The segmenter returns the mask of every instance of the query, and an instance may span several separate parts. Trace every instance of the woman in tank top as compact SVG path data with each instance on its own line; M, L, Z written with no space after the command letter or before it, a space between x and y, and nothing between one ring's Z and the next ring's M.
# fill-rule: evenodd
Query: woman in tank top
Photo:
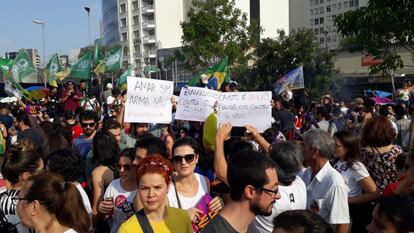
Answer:
M176 172L173 178L173 182L170 184L168 196L168 201L170 206L183 209L187 211L193 223L197 223L202 215L205 214L201 210L196 208L197 205L204 196L209 193L209 185L208 178L194 172L199 158L199 146L195 140L189 137L185 137L178 140L174 143L172 161ZM221 198L215 196L208 204L208 209L213 212L217 212L221 210L223 206Z

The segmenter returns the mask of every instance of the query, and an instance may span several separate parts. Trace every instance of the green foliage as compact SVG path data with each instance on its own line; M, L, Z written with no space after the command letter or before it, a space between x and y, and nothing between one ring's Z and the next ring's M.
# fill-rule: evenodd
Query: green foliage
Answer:
M380 64L370 67L371 73L388 73L404 66L401 58L397 53L397 49L404 48L414 53L414 1L410 0L370 0L368 6L357 10L348 12L336 19L336 23L339 32L352 39L346 40L342 45L346 48L352 50L356 48L363 49L364 53L372 55L376 58L384 61Z
M319 44L314 41L315 37L312 30L304 29L299 29L291 32L289 36L283 31L279 31L279 35L276 39L264 38L255 51L256 64L252 69L248 70L241 68L238 73L237 81L242 84L241 86L249 90L273 90L275 81L295 68L302 65L304 67L305 87L311 98L318 98L327 93L332 93L334 81L338 75L338 72L334 70L333 54L325 49L320 48Z
M258 43L261 29L258 27L258 23L254 22L248 25L247 15L237 8L236 9L234 0L193 0L192 6L188 14L189 20L181 24L183 32L182 40L183 46L182 54L184 55L187 62L191 67L200 69L212 66L227 56L229 60L229 64L246 64L250 57L249 50L252 46Z

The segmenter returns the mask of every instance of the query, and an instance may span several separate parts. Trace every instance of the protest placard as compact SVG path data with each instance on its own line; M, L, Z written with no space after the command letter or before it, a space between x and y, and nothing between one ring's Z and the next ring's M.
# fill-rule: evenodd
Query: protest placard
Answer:
M267 129L271 127L271 108L270 104L271 98L271 92L229 92L227 93L220 93L218 100L218 109L217 113L218 123L230 123L234 126L238 126L251 125L258 129L259 132L262 132Z
M173 93L173 82L169 81L156 80L147 78L127 77L127 83L128 87L127 92L127 98L124 118L125 122L159 123L170 123L172 118L171 105L171 97Z
M219 92L212 90L204 88L194 87L183 87L180 93L179 100L175 117L175 119L180 120L186 120L193 121L204 122L207 117L214 111L213 107L218 98Z

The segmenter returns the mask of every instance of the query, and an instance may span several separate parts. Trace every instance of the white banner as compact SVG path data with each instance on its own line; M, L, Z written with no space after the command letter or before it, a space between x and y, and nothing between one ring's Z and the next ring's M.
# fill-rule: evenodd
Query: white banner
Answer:
M181 89L177 110L175 115L175 119L180 120L186 120L193 121L204 122L209 115L214 111L213 107L218 98L219 92L212 90L204 88L196 87L185 87Z
M170 123L172 118L172 112L171 99L173 92L173 82L143 78L131 77L127 76L127 83L128 87L127 94L127 98L125 110L124 121L127 122L156 123Z
M218 101L218 112L217 110L218 118L218 124L223 123L230 123L234 126L240 126L251 125L258 129L259 132L262 132L267 129L271 127L271 108L270 103L272 94L269 92L229 92L227 93L220 93Z

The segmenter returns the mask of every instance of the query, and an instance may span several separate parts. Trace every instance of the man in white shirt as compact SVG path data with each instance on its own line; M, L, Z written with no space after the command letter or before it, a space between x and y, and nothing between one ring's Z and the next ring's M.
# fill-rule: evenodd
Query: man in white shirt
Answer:
M279 190L281 197L278 201L273 204L272 213L270 216L266 216L260 215L256 217L253 223L256 228L257 232L264 233L271 233L274 227L273 219L282 212L289 210L306 209L307 196L306 195L306 186L300 177L296 176L300 170L303 159L302 150L299 145L295 144L292 142L279 142L273 146L269 153L270 158L276 163L276 168L279 180Z
M332 155L335 149L335 143L332 137L325 131L321 129L314 129L305 133L303 138L304 148L303 150L305 162L309 167L302 173L302 178L307 187L307 206L308 210L317 213L330 224L331 224L336 233L347 233L348 231L350 219L348 204L348 188L345 183L343 178L330 164L328 160Z
M329 116L329 112L326 106L319 106L317 109L317 116L318 122L311 125L311 129L317 129L315 128L321 129L327 132L332 136L337 132L337 128L336 128L335 124L327 120Z

